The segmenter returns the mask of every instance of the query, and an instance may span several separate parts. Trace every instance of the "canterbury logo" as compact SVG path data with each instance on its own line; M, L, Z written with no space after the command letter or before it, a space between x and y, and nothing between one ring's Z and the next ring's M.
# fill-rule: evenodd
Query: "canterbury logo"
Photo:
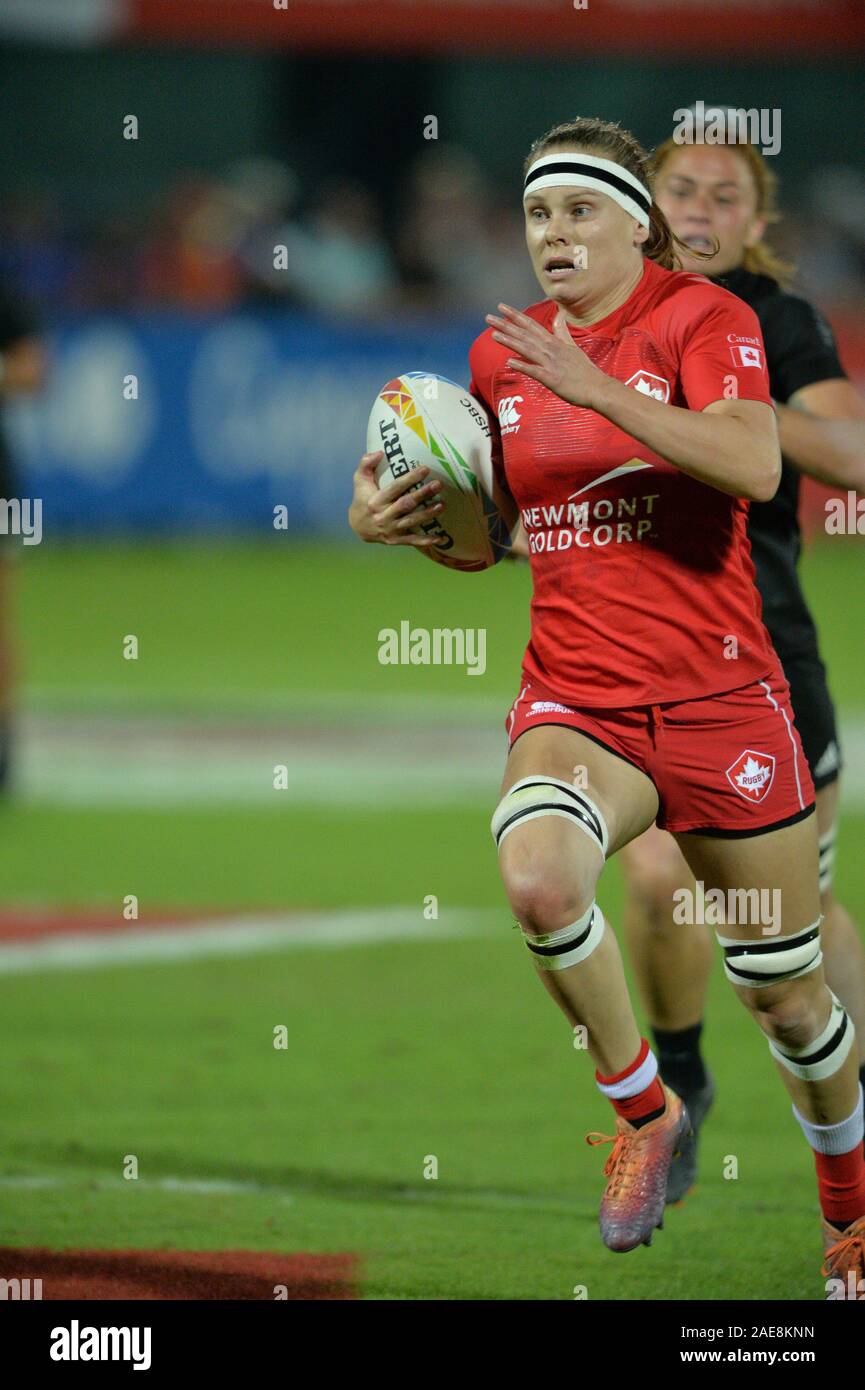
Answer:
M522 405L524 398L520 395L515 395L502 398L498 406L498 416L502 433L516 432L519 428L519 422L522 414L515 408L518 402Z

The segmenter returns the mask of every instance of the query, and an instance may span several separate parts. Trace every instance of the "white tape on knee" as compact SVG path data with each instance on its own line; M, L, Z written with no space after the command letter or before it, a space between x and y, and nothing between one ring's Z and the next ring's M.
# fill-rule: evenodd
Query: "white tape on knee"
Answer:
M603 937L605 922L602 914L596 903L592 904L579 920L565 927L547 935L536 935L522 929L524 938L538 968L548 971L560 971L582 962L595 950Z
M845 1062L855 1039L855 1029L845 1010L836 996L832 994L832 1006L827 1024L817 1037L800 1049L782 1049L773 1041L769 1039L769 1049L775 1059L801 1080L814 1082L824 1080L836 1073Z

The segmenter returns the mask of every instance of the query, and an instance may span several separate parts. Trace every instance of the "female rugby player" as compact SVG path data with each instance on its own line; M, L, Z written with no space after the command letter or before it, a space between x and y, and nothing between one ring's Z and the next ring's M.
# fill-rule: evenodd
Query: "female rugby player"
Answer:
M820 848L820 886L824 919L821 932L828 983L841 999L856 1027L861 1081L865 1075L865 949L847 910L833 896L832 884L839 792L840 756L834 710L818 648L816 628L800 586L797 570L801 544L797 515L800 471L836 486L865 492L865 402L844 374L829 325L811 305L781 288L790 271L762 239L767 225L776 220L776 180L760 153L751 145L676 144L671 138L655 154L655 197L685 249L679 256L684 269L705 273L750 304L759 317L778 420L783 459L782 481L773 500L749 508L748 533L765 623L788 680L796 723L815 786ZM674 894L687 882L687 868L672 837L653 829L627 847L621 859L629 890L624 922L643 1000L653 1030L662 1075L684 1099L696 1133L715 1090L700 1053L700 1033L712 956L710 930L698 924L676 925L673 915ZM667 1200L683 1197L697 1172L694 1137L670 1169Z
M865 1172L852 1023L824 981L819 933L818 853L813 786L793 723L788 687L762 624L745 537L747 501L773 497L782 467L758 321L745 303L702 278L673 270L674 239L651 194L649 158L631 135L608 123L584 119L554 128L532 146L525 175L524 203L529 254L546 298L523 314L503 304L471 350L472 390L496 422L500 401L509 401L495 451L500 476L514 498L528 537L533 581L530 637L519 692L506 721L510 750L492 827L505 888L540 976L572 1027L584 1025L598 1085L616 1111L616 1138L590 1134L588 1142L612 1142L599 1220L605 1244L621 1252L647 1242L662 1221L669 1162L691 1127L680 1098L659 1080L657 1060L636 1026L616 941L594 899L604 860L656 822L673 832L694 874L719 893L779 888L784 911L771 936L728 919L720 934L728 977L762 1029L817 1159L820 1197L826 1217L850 1233L865 1220ZM362 540L395 543L435 512L434 485L407 498L405 481L380 491L374 482L378 452L360 460L349 521Z

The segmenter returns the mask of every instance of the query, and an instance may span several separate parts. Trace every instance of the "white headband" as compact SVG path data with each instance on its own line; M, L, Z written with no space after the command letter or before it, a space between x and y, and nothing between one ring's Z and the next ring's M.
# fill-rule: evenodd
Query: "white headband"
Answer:
M621 165L613 161L586 154L561 151L538 158L531 166L526 176L524 186L524 201L544 188L563 185L590 188L604 193L616 202L642 225L648 228L650 224L649 216L652 200L650 192L642 182Z

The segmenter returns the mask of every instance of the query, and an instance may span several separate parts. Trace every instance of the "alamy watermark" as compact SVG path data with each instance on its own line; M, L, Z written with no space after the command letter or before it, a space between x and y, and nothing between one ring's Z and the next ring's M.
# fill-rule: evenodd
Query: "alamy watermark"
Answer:
M486 669L486 630L482 628L413 628L408 620L402 620L398 629L390 628L381 629L378 634L379 649L378 660L381 665L450 665L465 666L468 676L483 675Z
M19 535L22 539L24 545L35 545L42 542L42 500L26 498L0 498L0 535Z
M865 535L865 496L859 498L854 490L848 490L845 497L840 496L827 499L825 503L826 519L823 527L828 535Z
M706 892L704 882L696 880L696 892L688 888L676 889L673 894L674 907L673 920L675 924L720 926L728 924L761 926L763 935L776 935L781 929L781 890L764 888L736 889L711 889Z
M22 1278L0 1278L0 1301L18 1301L41 1300L43 1296L43 1282L41 1278Z
M148 1370L151 1365L152 1328L146 1327L81 1325L77 1319L72 1319L69 1326L60 1325L52 1328L49 1356L54 1361L124 1361L133 1363L133 1370Z
M678 108L674 113L675 126L672 139L678 144L750 144L759 147L764 157L778 154L781 146L781 108L734 108L726 106L708 106L698 100L691 108Z

